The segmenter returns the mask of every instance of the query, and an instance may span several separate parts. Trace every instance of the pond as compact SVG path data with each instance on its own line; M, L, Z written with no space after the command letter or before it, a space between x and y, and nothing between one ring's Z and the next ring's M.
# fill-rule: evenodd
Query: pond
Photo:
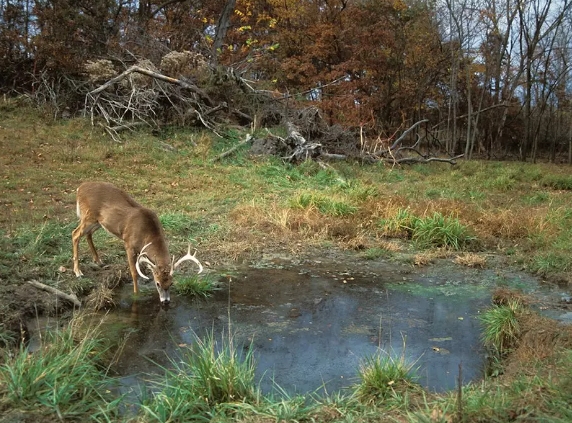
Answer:
M482 378L485 364L485 352L482 346L479 316L491 303L491 294L496 286L515 287L530 292L542 292L539 282L523 273L470 268L454 264L451 260L439 260L430 266L418 268L406 262L379 260L344 260L339 257L327 257L319 259L296 259L286 256L266 256L261 262L250 266L238 266L222 272L219 289L208 299L194 300L171 294L172 302L168 309L162 308L151 285L142 285L142 294L133 301L131 285L122 287L118 308L104 315L104 333L109 337L127 338L112 369L123 377L124 390L133 389L150 374L163 374L162 366L168 366L180 356L180 350L211 333L218 342L227 341L230 334L237 349L253 348L260 388L267 394L278 387L289 394L328 393L342 390L358 382L358 368L363 359L381 353L406 362L414 368L419 383L431 391L453 390L458 385L460 369L463 384Z

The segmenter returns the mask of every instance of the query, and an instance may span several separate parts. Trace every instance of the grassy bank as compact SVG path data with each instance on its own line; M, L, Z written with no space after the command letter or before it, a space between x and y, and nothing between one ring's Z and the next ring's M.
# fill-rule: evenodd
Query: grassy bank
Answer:
M341 162L326 164L308 162L292 167L275 158L250 157L244 149L220 161L211 160L245 137L232 127L220 139L209 133L174 129L155 136L141 132L125 134L122 143L111 141L100 127L80 118L54 122L21 105L0 103L0 182L2 186L0 217L0 344L3 348L0 375L0 409L17 421L44 415L55 420L146 421L238 420L249 421L416 421L420 422L483 421L570 421L572 362L569 331L528 311L525 300L499 300L484 323L484 341L491 350L491 378L453 393L436 395L422 391L411 378L406 364L374 356L363 361L361 383L352 395L323 398L262 397L250 376L252 363L248 357L236 356L231 342L224 344L222 357L211 354L215 340L202 340L202 352L190 354L186 363L193 368L202 367L206 372L223 371L213 379L240 381L227 395L217 386L198 386L197 377L180 378L180 372L165 371L165 379L156 381L157 388L136 405L134 415L115 415L115 398L107 394L114 380L106 374L105 349L98 334L86 338L71 329L33 355L10 348L21 336L21 322L37 314L70 313L71 308L38 292L25 281L35 279L66 292L74 292L88 304L107 306L113 302L113 287L126 280L126 264L122 244L102 231L93 236L108 267L104 272L90 268L87 246L82 242L80 253L85 277L77 280L71 271L71 232L76 224L74 191L83 180L105 180L118 184L146 206L157 210L175 254L184 253L189 242L199 250L197 255L212 270L237 260L255 260L265 251L288 250L292 255L306 248L340 247L367 257L409 257L411 265L429 265L436 255L470 266L488 266L493 253L500 265L522 268L554 283L569 284L572 273L569 255L572 242L572 173L568 167L540 164L471 161L452 166L440 162L402 168ZM189 278L180 280L179 293L192 291ZM200 295L208 295L208 281L201 289ZM62 386L72 386L74 391L59 390ZM205 355L203 364L192 361Z

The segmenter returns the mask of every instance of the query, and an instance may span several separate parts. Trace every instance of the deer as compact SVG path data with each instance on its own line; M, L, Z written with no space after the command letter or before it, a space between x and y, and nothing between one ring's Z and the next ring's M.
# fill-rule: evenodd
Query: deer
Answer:
M95 231L102 228L123 241L127 256L130 273L133 281L134 293L138 294L138 275L146 280L150 280L141 270L141 264L145 264L151 271L162 304L166 305L170 303L169 289L172 284L173 273L183 262L192 261L199 267L198 273L202 272L203 266L195 256L196 252L191 256L189 244L188 253L176 261L174 257L171 259L164 231L159 219L154 211L142 206L124 191L111 183L103 182L84 182L77 189L76 201L79 224L72 232L73 258L73 266L76 277L84 276L79 267L79 244L81 237L85 236L95 263L102 266L103 264L94 245L92 236Z

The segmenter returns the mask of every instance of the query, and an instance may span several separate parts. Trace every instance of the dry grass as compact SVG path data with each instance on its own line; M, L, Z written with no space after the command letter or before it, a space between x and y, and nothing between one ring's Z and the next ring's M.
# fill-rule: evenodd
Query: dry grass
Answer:
M542 371L550 372L550 368L556 364L555 361L560 357L560 353L567 350L572 350L572 326L563 324L551 319L544 317L532 312L522 314L519 318L519 322L521 326L521 335L514 350L508 358L505 369L506 376L525 374L532 376L537 375L540 369L545 368Z
M468 252L470 253L464 253L456 256L454 262L461 265L474 268L486 268L486 256L478 254Z

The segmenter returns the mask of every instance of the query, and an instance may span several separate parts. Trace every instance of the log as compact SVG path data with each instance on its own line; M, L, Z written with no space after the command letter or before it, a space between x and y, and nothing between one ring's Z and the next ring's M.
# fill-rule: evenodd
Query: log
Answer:
M34 280L30 280L28 283L39 289L52 293L61 298L69 301L79 308L81 307L81 303L75 294L67 294L61 291L56 288L49 286Z

